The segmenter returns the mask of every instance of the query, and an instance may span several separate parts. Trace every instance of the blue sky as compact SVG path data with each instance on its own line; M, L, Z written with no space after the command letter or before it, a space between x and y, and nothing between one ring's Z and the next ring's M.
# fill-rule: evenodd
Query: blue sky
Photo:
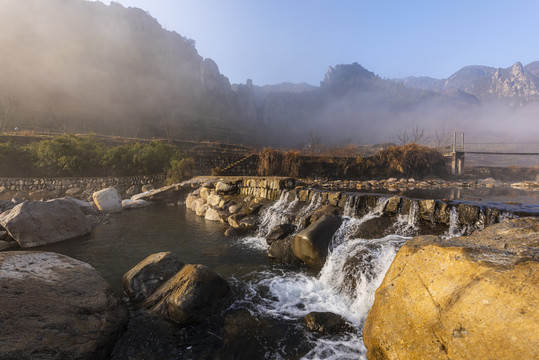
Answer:
M166 28L196 41L199 55L211 58L219 65L220 71L234 83L242 83L249 78L258 85L286 82L306 82L318 86L329 66L357 62L384 78L406 77L411 75L445 78L465 65L484 65L496 67L507 67L518 61L526 64L539 59L539 1L535 0L466 0L432 0L428 1L410 0L338 0L116 0L126 7L138 7L147 11Z

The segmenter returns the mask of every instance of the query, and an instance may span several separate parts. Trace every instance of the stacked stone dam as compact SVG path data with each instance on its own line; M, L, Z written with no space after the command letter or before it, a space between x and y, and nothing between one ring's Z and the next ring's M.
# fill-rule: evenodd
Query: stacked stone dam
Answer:
M390 216L400 216L417 215L418 219L430 227L434 225L445 226L447 230L451 225L463 227L471 230L475 227L482 228L499 222L507 217L537 215L528 213L507 210L502 203L498 205L492 204L486 205L460 201L450 201L429 199L425 200L413 199L402 196L391 196L383 194L372 194L348 192L331 191L308 188L295 179L291 178L275 178L243 178L232 180L241 195L270 200L277 200L286 192L291 200L296 198L303 202L312 202L314 198L318 198L320 205L329 205L343 209L347 207L350 216L363 215L378 204L379 199L388 199L383 212Z

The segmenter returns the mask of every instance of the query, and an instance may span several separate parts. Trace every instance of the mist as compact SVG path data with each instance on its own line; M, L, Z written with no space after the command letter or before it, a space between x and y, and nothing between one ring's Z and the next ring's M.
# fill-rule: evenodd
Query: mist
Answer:
M232 86L213 61L199 56L194 41L167 30L143 10L80 0L3 0L0 4L0 45L4 52L0 60L0 131L93 133L134 137L222 141L288 148L303 148L308 142L309 133L316 131L325 145L334 146L352 143L365 145L398 141L398 135L413 128L424 130L423 143L433 145L441 133L464 132L468 142L494 142L501 143L536 142L539 137L539 91L539 80L527 70L523 69L532 87L531 97L502 99L491 93L468 93L470 80L457 78L464 87L448 89L433 79L433 89L411 88L400 82L381 78L358 64L333 65L317 87L292 84L260 87L249 84ZM480 80L481 89L489 89L483 85L491 80L493 70ZM451 84L457 83L453 75Z

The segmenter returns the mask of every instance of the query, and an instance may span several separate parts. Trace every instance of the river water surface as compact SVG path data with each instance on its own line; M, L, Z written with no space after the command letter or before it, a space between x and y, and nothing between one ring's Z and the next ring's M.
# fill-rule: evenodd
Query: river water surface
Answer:
M283 221L279 215L298 209L295 202L283 198L262 214L262 227L254 237L225 237L223 224L204 220L182 206L172 207L158 206L126 211L111 215L87 237L39 247L34 250L58 252L88 263L95 267L121 296L121 277L131 268L147 256L162 251L174 252L185 263L207 265L228 280L233 289L233 298L227 310L236 314L244 310L250 319L246 324L247 328L255 321L259 329L240 338L228 340L218 336L222 343L238 342L232 345L227 344L224 351L198 354L192 350L193 346L185 346L186 352L176 352L170 359L185 354L185 358L218 358L317 359L355 359L364 357L365 351L361 337L361 328L374 297L374 291L381 281L398 248L406 238L396 235L369 242L368 246L361 239L347 239L347 227L353 228L358 219L346 218L332 245L333 250L320 273L304 268L277 264L267 257L263 230ZM321 336L308 333L303 324L303 317L312 311L329 311L342 315L354 326L354 330L337 336ZM372 264L364 274L361 270L344 271L346 259L354 254L367 257ZM215 347L215 341L208 345ZM230 355L225 349L231 349Z

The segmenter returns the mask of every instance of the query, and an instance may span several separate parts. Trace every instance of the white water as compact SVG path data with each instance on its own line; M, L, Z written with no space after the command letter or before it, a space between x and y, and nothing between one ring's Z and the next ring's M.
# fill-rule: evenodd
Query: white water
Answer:
M308 335L312 349L303 359L366 359L366 352L361 335L362 328L374 300L374 296L397 252L408 238L418 232L418 203L413 200L408 214L398 216L393 229L393 234L379 239L366 239L354 238L363 223L371 219L382 216L388 198L380 197L376 206L361 218L354 217L357 197L350 197L345 205L342 225L333 236L325 264L317 276L302 272L283 270L277 273L273 270L254 274L253 279L247 283L248 294L244 300L252 304L256 304L256 312L263 315L285 320L300 321L311 312L332 312L342 316L353 326L354 331L339 335L329 336ZM253 248L268 249L264 238L274 226L295 220L298 227L301 218L311 213L321 205L321 197L315 194L309 204L301 207L297 199L291 200L287 193L271 207L263 211L261 225L256 237L244 240ZM470 226L459 225L458 207L451 207L450 212L450 225L445 237L459 236L478 228L484 228L485 215L482 211L476 223ZM269 358L279 358L280 354L274 354ZM505 212L498 217L506 217Z
M282 270L278 273L268 271L255 274L254 279L247 284L248 290L244 301L257 304L257 313L285 320L299 320L312 311L337 313L347 319L355 330L342 335L321 337L311 336L312 350L303 358L308 359L350 359L365 358L366 351L361 336L362 327L374 299L375 291L382 281L385 274L398 250L407 238L395 234L374 240L354 239L353 235L361 224L370 219L381 216L388 198L380 198L374 209L360 219L345 216L342 225L333 237L329 255L323 268L318 276L300 272ZM297 205L296 200L291 201L285 196L262 214L263 229L257 234L260 239L274 226L283 223L287 216ZM315 195L311 202L297 212L304 216L318 207L320 201ZM252 237L250 243L255 243Z

